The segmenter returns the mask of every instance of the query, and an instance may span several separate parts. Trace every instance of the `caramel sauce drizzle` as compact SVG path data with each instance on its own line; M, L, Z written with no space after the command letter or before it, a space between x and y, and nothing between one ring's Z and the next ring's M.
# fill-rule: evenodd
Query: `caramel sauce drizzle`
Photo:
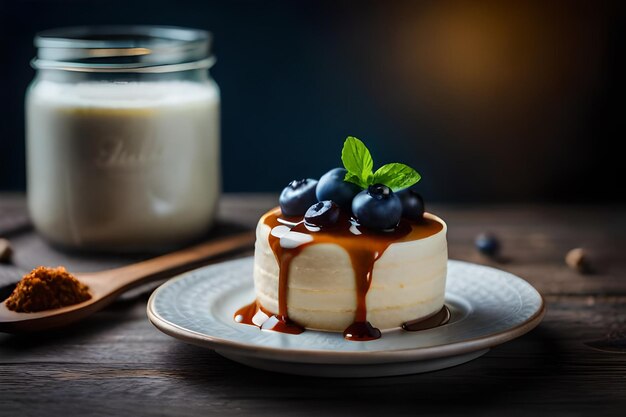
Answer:
M355 276L357 302L354 321L343 333L346 340L365 341L380 338L380 330L372 326L367 320L367 312L366 297L372 281L374 264L392 243L411 241L426 238L439 232L444 227L441 223L427 217L417 223L402 219L396 229L389 231L375 231L357 226L348 216L342 215L335 227L326 229L309 228L301 219L281 216L280 209L276 208L265 216L264 222L271 230L280 225L291 224L291 231L310 235L313 239L293 248L286 248L281 245L280 239L270 233L269 243L279 265L278 313L274 314L266 310L256 301L238 310L234 315L237 322L254 325L263 329L293 334L300 334L305 328L290 320L288 315L287 296L291 263L307 246L323 243L331 243L341 246L349 255ZM443 324L439 313L422 320L430 322L423 324L433 327ZM430 327L417 328L422 319L407 322L403 327L407 330L419 330Z

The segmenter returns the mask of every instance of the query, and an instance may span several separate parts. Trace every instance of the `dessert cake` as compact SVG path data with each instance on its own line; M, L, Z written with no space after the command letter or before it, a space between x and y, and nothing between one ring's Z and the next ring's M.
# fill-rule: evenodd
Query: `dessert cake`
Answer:
M296 334L306 329L340 332L349 340L371 340L380 337L380 330L402 327L406 330L417 330L436 326L446 322L450 315L444 305L447 259L446 224L433 214L425 213L422 197L410 187L420 179L419 174L404 164L388 164L373 173L371 156L363 143L356 138L348 137L341 156L345 167L331 170L317 181L310 179L292 181L281 193L278 207L264 214L258 222L254 261L255 302L240 309L235 315L236 321L257 326L264 329Z

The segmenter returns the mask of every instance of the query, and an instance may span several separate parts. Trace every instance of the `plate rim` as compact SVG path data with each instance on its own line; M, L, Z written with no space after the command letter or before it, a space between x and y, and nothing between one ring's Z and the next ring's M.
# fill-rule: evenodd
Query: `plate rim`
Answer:
M381 363L392 363L432 359L460 355L491 348L519 337L533 329L541 322L546 312L546 303L544 297L532 285L522 278L509 272L493 267L465 261L449 259L449 262L472 265L506 274L508 280L512 278L523 281L539 298L540 304L537 310L523 322L513 327L491 334L433 346L404 349L389 349L377 351L338 351L310 349L291 349L254 345L214 336L188 329L164 319L156 312L154 304L161 291L175 282L184 279L200 268L179 275L169 280L154 290L148 301L146 310L149 321L159 330L172 337L194 345L212 349L216 351L227 350L236 354L283 362L354 364ZM216 265L253 259L253 255L210 265Z

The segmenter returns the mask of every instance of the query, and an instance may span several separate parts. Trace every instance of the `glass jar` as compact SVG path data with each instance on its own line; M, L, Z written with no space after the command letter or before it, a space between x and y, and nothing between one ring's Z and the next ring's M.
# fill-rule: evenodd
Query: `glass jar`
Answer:
M177 246L206 233L213 221L221 185L219 138L220 91L207 71L215 61L210 52L211 37L208 32L183 28L142 26L56 28L39 34L34 39L39 52L32 63L37 73L28 90L26 100L28 206L35 227L49 242L71 248L112 251L146 251Z

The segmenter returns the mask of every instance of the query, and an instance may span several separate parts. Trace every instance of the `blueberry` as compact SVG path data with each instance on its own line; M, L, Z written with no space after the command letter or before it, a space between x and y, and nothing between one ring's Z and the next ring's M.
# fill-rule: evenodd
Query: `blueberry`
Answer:
M322 227L329 227L335 225L339 219L340 211L339 206L332 201L326 200L317 203L311 206L306 212L304 218L306 223L315 226Z
M283 189L279 198L279 204L283 215L288 216L300 216L304 215L308 208L318 201L315 194L315 191L318 181L313 179L292 180L288 186Z
M402 213L402 205L399 197L395 194L386 186L382 184L376 184L368 187L368 189L361 192L353 199L352 206L352 211L360 225L364 226L371 229L384 230L394 228L399 223Z
M343 209L349 211L351 208L352 199L363 189L355 184L344 181L347 170L343 168L334 168L323 175L320 179L316 189L316 196L319 201L332 200Z
M424 202L420 194L409 188L396 192L402 203L402 217L411 220L417 221L422 219L425 209Z
M498 239L494 235L487 233L480 233L475 239L475 244L477 249L482 253L486 255L491 256L497 255L500 250L500 243Z

